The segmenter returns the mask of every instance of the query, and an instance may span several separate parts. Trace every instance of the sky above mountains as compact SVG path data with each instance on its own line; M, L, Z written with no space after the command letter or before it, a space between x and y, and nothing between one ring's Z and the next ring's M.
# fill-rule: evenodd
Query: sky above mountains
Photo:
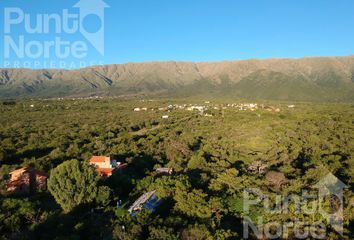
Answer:
M31 68L59 67L61 61L66 64L65 68L77 68L81 63L88 65L150 61L214 61L256 58L322 56L341 56L354 54L354 0L314 0L310 1L258 0L243 1L225 0L180 0L176 1L154 0L106 0L105 3L110 7L103 10L100 0L82 0L85 11L80 8L72 8L78 1L69 0L65 1L54 0L50 1L35 0L31 1L15 0L2 0L0 4L1 8L2 35L0 39L1 48L1 67L14 67L16 61L23 63L28 60ZM85 29L85 34L80 30L69 32L64 29L66 14L72 14L71 22L67 22L68 27L75 24L75 14L80 17L76 19ZM65 54L65 43L76 51ZM46 25L46 14L54 14ZM43 47L47 44L54 44L48 51ZM104 33L100 32L102 24L104 22ZM51 61L55 62L54 66L48 65ZM23 42L23 55L21 52L22 40ZM85 46L81 46L80 42L84 42ZM39 66L34 66L37 60ZM28 26L32 26L33 33ZM69 63L75 66L69 67ZM86 18L81 18L85 14Z

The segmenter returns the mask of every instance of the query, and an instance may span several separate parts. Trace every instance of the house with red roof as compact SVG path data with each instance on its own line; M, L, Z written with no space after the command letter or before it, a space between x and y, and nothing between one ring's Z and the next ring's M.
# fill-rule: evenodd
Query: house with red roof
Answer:
M13 171L9 173L10 177L6 187L7 187L7 192L10 194L15 194L19 195L32 193L36 191L37 190L45 190L47 187L47 180L49 176L47 173L39 171L33 168L28 167L24 167Z
M92 156L89 162L91 166L92 165L95 166L95 167L97 171L100 175L101 176L107 177L111 176L114 172L115 171L120 168L124 168L126 165L127 164L122 164L116 160L111 157L103 156Z

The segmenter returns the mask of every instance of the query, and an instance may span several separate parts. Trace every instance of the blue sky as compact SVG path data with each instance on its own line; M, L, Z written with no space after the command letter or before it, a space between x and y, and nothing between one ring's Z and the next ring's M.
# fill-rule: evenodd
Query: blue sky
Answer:
M63 61L76 63L84 60L88 65L95 64L99 61L106 64L115 63L174 60L179 61L217 61L256 58L321 56L341 56L354 54L354 0L250 0L246 1L234 0L105 0L110 7L105 10L105 32L104 36L105 52L103 56L89 43L86 57L82 59L67 57ZM18 7L33 17L41 13L62 13L63 8L78 14L78 10L71 7L79 0L45 0L1 0L0 5L2 30L4 26L4 9L11 7ZM41 41L52 40L57 36L69 41L86 40L80 33L69 34L65 33L55 34L53 31L47 34L30 34L25 31L23 25L13 26L9 35L16 40L20 34L25 37L26 41L34 40ZM60 61L55 54L51 54L49 58L39 57L38 59L20 58L21 61ZM87 28L98 29L100 24L96 18L84 20ZM4 65L5 61L14 61L19 60L17 56L13 54L6 60L2 53L0 64ZM4 38L6 34L1 30L2 35L0 39L1 49L4 53ZM93 4L91 0L85 0Z

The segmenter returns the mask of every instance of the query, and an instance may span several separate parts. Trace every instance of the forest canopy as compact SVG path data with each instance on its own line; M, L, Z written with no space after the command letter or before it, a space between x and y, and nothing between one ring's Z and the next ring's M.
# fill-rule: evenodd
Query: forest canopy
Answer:
M302 190L313 191L313 186L330 172L348 186L344 191L344 232L341 238L327 222L327 239L353 239L354 213L354 106L349 104L322 104L296 103L296 107L287 107L293 103L275 102L258 102L255 109L239 110L240 102L231 102L225 99L218 99L207 101L195 99L156 100L92 99L67 99L63 100L26 100L1 105L0 130L0 239L241 239L243 235L242 220L245 215L243 207L244 189L257 188L272 199L277 195L300 194ZM10 172L21 167L30 167L49 174L48 189L21 196L8 195L6 188ZM128 164L126 168L117 170L111 177L105 178L99 176L94 167L87 162L94 155L111 156L119 162ZM155 190L160 203L154 211L144 208L135 215L129 214L128 209L141 195ZM266 220L285 221L297 217L295 210L285 214L275 214L264 211L260 204L250 209L249 216L251 220L261 216ZM323 220L319 215L303 215L304 219L311 223ZM173 168L173 174L159 174L157 168ZM188 107L201 105L206 107L203 112ZM337 202L330 200L329 207Z

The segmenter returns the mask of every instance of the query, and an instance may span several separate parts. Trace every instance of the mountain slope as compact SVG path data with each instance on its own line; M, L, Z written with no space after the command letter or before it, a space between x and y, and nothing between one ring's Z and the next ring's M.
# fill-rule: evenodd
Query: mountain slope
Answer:
M218 94L239 97L286 100L325 101L354 101L354 56L347 57L323 57L319 58L250 60L217 62L215 63L167 62L130 63L126 64L98 66L74 70L49 69L45 70L17 69L0 69L0 98L10 98L19 96L38 97L74 96L101 95L158 94L182 94L188 96L198 94Z

